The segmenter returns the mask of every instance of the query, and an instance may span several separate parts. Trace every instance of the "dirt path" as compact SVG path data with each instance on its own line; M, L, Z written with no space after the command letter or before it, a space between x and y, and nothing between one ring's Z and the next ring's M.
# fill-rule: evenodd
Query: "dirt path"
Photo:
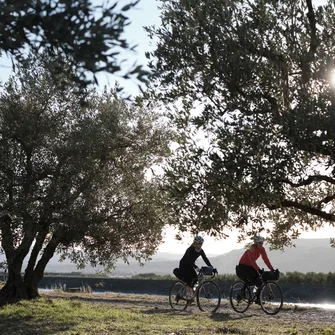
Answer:
M251 306L247 312L243 314L235 313L226 300L223 300L217 312L211 317L218 319L242 319L248 317L255 317L269 321L273 318L279 319L282 324L292 324L292 322L312 324L314 322L329 324L335 324L335 314L334 310L329 310L318 308L313 308L301 307L293 305L285 305L279 314L273 316L269 316L264 313L259 306L255 305ZM172 310L166 296L151 295L133 294L110 293L100 294L78 293L54 292L46 292L41 295L53 298L61 298L85 301L91 303L105 303L122 306L129 308L134 307L142 309L153 309L161 313L179 313ZM201 313L196 305L190 305L184 313Z

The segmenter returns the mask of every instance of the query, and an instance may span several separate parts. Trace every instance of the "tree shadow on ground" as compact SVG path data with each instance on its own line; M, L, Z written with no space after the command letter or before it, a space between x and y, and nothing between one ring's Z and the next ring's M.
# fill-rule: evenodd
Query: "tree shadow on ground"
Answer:
M1 315L0 318L0 329L5 331L3 334L10 335L44 335L61 334L71 330L77 323L75 322L67 323L55 321L49 319L37 320L31 316L21 317L23 316L17 317L5 316Z
M193 309L187 309L183 311L177 311L167 308L162 308L157 307L153 308L142 311L142 313L147 314L153 315L154 314L167 314L173 316L179 316L198 315L206 317L208 317L213 320L219 322L232 320L241 319L252 317L252 315L237 315L227 312L217 312L210 314L212 313L200 312L199 310Z
M168 302L162 301L154 301L143 299L128 299L115 297L109 298L100 298L89 296L90 297L80 296L67 297L63 296L62 297L52 296L48 296L52 299L63 299L70 300L87 302L92 303L104 303L121 307L136 307L140 308L153 307L153 308L158 307L162 309L166 308L169 310L168 306Z
M253 315L248 315L242 314L244 315L234 313L234 314L227 311L228 312L217 312L209 315L209 316L212 320L220 322L224 321L235 320L244 319L253 317Z
M173 309L156 308L152 308L147 310L142 311L143 314L151 314L149 315L158 314L166 314L175 316L176 315L189 315L193 314L192 311L180 311L180 312L172 310Z

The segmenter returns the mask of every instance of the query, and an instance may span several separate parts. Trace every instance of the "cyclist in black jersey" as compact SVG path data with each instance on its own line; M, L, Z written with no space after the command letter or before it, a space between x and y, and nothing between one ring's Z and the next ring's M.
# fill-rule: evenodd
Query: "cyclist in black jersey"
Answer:
M192 298L193 295L192 284L193 279L198 278L195 270L197 267L195 264L196 259L201 256L207 266L213 267L210 262L205 253L202 247L204 240L201 236L196 236L193 241L192 246L188 247L184 255L180 261L179 266L179 270L181 275L186 283L186 290L187 298ZM213 270L216 272L216 269Z

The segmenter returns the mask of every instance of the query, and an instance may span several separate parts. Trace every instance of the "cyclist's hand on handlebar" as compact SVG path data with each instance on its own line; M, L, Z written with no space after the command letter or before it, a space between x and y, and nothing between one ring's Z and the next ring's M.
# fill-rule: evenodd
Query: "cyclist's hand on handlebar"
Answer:
M216 268L213 268L213 272L214 274L218 274L218 272Z

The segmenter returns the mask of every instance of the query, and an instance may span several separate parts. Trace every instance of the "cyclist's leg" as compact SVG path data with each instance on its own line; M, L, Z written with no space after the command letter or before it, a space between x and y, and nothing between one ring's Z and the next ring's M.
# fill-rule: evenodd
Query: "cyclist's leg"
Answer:
M245 298L246 294L245 293L247 287L251 285L251 281L250 278L253 278L254 273L255 269L251 266L246 265L242 264L239 264L238 268L238 272L237 274L238 276L244 283L243 287L241 289L241 294L242 298Z
M195 271L194 270L192 267L183 267L182 271L183 271L185 279L186 287L186 298L188 299L192 299L193 297L193 292L192 285Z
M193 267L192 266L191 272L192 270L192 282L191 287L193 288L198 281L198 277L197 273Z
M258 272L253 268L251 269L254 271L250 271L249 280L251 284L251 285L255 285L256 290L255 297L255 301L253 301L257 304L260 304L260 293L262 286L263 283L261 278L259 276Z
M248 278L247 277L243 279L244 284L242 288L241 289L241 296L244 300L246 297L246 291L248 286L249 288L251 284Z

